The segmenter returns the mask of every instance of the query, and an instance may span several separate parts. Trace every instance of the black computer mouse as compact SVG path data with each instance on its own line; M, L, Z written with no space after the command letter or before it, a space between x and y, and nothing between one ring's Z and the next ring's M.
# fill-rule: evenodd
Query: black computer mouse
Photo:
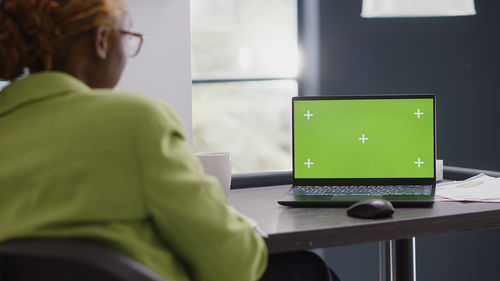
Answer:
M365 218L373 218L371 219L380 218L384 218L392 216L395 210L391 203L389 201L382 199L370 199L358 202L350 206L347 210L347 214L354 217Z

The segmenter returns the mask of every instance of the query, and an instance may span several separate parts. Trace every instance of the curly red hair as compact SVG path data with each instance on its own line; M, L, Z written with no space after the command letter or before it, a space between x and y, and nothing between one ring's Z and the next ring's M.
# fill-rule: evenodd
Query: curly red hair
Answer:
M54 66L54 61L58 44L63 41L99 26L116 27L126 8L123 0L0 0L0 80L11 80L19 77L27 67L31 72L52 70Z

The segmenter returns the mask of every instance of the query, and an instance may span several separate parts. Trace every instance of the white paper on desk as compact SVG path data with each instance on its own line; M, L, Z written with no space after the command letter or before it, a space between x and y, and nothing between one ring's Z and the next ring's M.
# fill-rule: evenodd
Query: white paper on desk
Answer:
M483 174L479 174L464 181L459 181L443 183L437 185L436 194L437 201L447 201L438 199L442 197L456 201L468 201L491 202L500 202L500 178L491 177Z
M465 202L463 201L472 202L485 202L496 203L500 203L500 199L480 199L482 200L474 199L461 199L463 200L454 199L443 197L436 195L434 201L439 202L458 202L456 201Z

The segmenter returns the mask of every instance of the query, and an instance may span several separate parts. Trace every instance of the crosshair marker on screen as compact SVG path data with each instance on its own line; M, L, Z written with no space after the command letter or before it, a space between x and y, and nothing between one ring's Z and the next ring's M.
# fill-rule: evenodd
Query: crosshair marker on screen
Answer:
M418 168L420 168L422 163L423 164L425 163L423 162L422 162L420 158L417 159L419 160L413 163L418 165Z
M307 162L304 162L304 164L308 166L308 170L311 166L312 165L314 165L314 162L311 162L310 158L309 157Z
M417 115L417 118L420 119L420 116L424 114L424 112L422 112L421 113L420 108L418 108L417 112L416 112L412 114Z
M365 143L365 141L369 139L365 137L365 134L362 134L362 137L358 139L361 140L364 145Z
M309 109L306 114L303 115L308 118L306 119L309 120L310 120L310 117L315 116L309 112L311 111Z

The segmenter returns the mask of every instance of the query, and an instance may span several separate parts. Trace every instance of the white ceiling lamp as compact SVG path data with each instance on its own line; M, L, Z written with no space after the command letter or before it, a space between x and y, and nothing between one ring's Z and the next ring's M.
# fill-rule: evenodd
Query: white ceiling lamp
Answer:
M430 17L453 16L459 16L476 15L474 0L363 0L363 3L361 16L365 18L396 17Z

